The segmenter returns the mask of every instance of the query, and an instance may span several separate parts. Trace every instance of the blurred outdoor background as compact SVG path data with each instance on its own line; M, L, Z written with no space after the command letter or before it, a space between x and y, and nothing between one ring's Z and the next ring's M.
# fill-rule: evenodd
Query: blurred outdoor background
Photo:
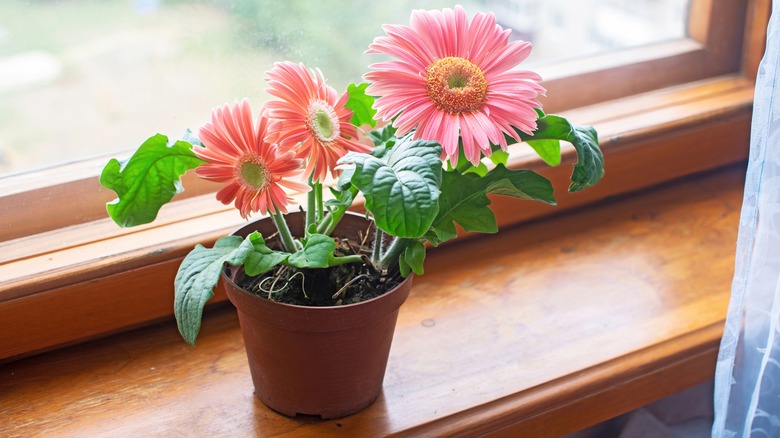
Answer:
M213 107L248 97L256 110L265 98L264 72L277 60L299 61L322 70L329 83L341 92L351 82L359 82L368 65L381 59L363 54L375 36L383 35L382 23L408 24L411 9L438 9L461 3L471 15L477 11L493 11L504 28L513 28L513 37L534 42L534 54L522 68L596 53L684 37L688 0L411 0L373 1L361 0L30 0L1 0L0 5L0 177L81 159L105 155L135 147L157 131L175 139L206 122Z

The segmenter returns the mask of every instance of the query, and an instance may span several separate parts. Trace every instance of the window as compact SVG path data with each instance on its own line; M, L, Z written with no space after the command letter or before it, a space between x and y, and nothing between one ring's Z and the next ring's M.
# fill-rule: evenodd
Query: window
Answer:
M299 60L322 69L332 84L341 90L350 82L357 82L372 58L361 54L379 33L382 22L407 23L410 10L416 7L439 8L457 3L450 0L425 1L403 0L389 5L362 1L359 15L343 9L343 4L332 0L312 9L310 2L207 1L183 2L152 0L77 1L32 3L15 0L0 4L0 31L0 111L11 117L0 117L0 193L15 208L0 221L0 241L26 236L103 218L105 214L102 205L114 196L97 185L94 177L110 155L114 156L141 143L146 137L158 131L174 138L204 122L214 106L247 96L255 103L264 100L262 73L277 59ZM493 10L502 25L513 30L512 38L525 38L537 44L527 68L542 68L551 92L546 107L554 112L617 96L612 86L592 86L572 99L567 80L555 79L561 70L569 77L578 77L595 54L612 58L615 50L680 39L684 35L685 19L689 0L610 2L591 0L572 6L570 2L531 0L469 0L465 5L469 11ZM633 32L634 38L618 41L614 34L622 22L640 23L643 29L653 28L654 32ZM213 190L212 186L190 178L184 198ZM58 213L41 220L40 211L54 207ZM625 63L634 63L636 54L622 55ZM589 75L603 77L604 64L600 61L600 71ZM636 93L636 89L622 90L621 95ZM562 58L573 59L556 68Z
M170 284L180 259L195 243L212 241L243 222L231 209L219 207L208 193L214 188L191 177L184 182L187 189L180 201L168 206L155 224L121 231L105 219L103 204L114 196L99 187L95 177L105 161L103 157L0 178L0 237L4 250L0 262L0 358L22 354L170 315ZM638 47L557 62L537 60L551 95L545 105L549 111L567 111L576 122L597 124L607 158L607 178L602 184L573 198L559 193L560 209L745 158L747 147L737 147L749 128L752 79L759 58L769 9L767 1L735 2L692 0L688 7L687 38L673 37ZM520 212L495 200L501 225L550 212L545 206L529 205ZM598 2L614 14L646 14L642 6L624 7L628 2ZM407 23L409 4L396 1L391 8L400 10L399 18L390 18L382 12L379 22ZM518 1L509 3L519 13L537 13L553 1L532 4ZM563 181L571 169L566 165L543 171L555 181ZM183 7L180 2L133 1L135 7ZM518 147L517 165L541 167ZM598 32L596 41L606 45L618 43L614 34ZM251 87L262 88L260 74L267 67L256 67L255 79L244 81ZM151 127L142 123L131 130L141 141ZM566 27L568 17L553 12L548 20ZM222 2L210 1L196 7L224 7ZM99 2L106 9L128 2ZM366 32L371 38L378 34L378 26L371 26ZM0 8L21 7L22 2L9 2ZM689 143L693 137L707 142L706 146ZM493 9L493 1L482 1L483 9ZM197 117L206 117L215 99ZM0 44L9 37L0 30ZM193 36L196 32L186 28L180 31ZM139 35L134 34L126 40L134 43ZM236 98L235 91L221 101ZM65 8L69 4L44 4ZM183 127L199 124L188 120ZM325 72L334 81L339 76ZM426 2L425 8L440 7ZM42 321L27 327L30 320Z
M389 5L363 1L358 14L343 10L343 4L328 1L315 8L308 2L203 1L187 2L81 0L66 2L23 3L15 0L0 5L0 17L9 17L0 26L0 108L10 115L0 120L0 174L16 173L134 148L147 131L177 135L204 122L213 106L248 95L258 101L269 98L263 94L262 74L277 59L299 60L322 69L331 84L343 90L349 82L357 82L372 57L362 54L384 22L405 23L413 7L439 8L452 5L447 1L420 2L406 0ZM513 29L513 38L525 38L537 44L530 64L615 50L684 36L685 0L665 0L650 10L646 7L624 8L614 2L579 2L575 8L560 2L470 0L465 6L471 11L493 9L504 27ZM633 39L618 38L626 29L620 23L631 25ZM37 129L37 135L28 135L45 120L45 129ZM645 5L647 0L627 4ZM658 20L668 25L654 26Z

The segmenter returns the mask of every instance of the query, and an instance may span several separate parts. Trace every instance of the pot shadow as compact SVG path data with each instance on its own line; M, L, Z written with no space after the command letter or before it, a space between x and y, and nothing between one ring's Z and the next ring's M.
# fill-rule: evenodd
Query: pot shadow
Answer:
M268 407L258 398L254 397L253 411L254 427L257 432L271 433L271 430L280 433L289 432L293 430L306 430L312 433L325 432L330 429L345 433L348 436L383 436L393 432L388 407L382 390L374 402L363 410L345 417L333 419L323 419L318 415L297 414L294 418L287 416Z

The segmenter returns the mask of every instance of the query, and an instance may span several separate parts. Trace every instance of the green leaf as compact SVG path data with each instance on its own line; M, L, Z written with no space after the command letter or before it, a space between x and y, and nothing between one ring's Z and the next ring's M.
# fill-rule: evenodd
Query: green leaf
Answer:
M180 178L187 170L197 167L204 162L192 152L192 145L183 141L178 141L170 147L167 144L167 137L158 134L145 141L127 161L121 162L112 158L102 171L100 183L105 187L116 192L118 198L107 204L107 210L112 219L121 227L129 227L152 222L156 217L162 205L170 201L174 195L183 191Z
M574 171L571 178L570 192L574 192L579 191L596 184L604 176L604 158L598 146L598 136L596 131L593 127L572 125L573 129L570 135L569 140L576 149L578 157L578 161L574 166Z
M305 240L303 249L289 256L285 264L300 268L327 268L334 257L333 252L336 247L334 240L329 236L321 234L312 234Z
M265 242L262 235L256 231L248 236L248 240L252 243L253 249L248 253L244 263L244 271L249 276L256 276L261 274L270 270L279 264L285 262L290 257L289 253L279 251L275 251L266 246Z
M544 162L551 166L558 166L561 161L561 154L560 141L556 139L539 139L537 140L528 140L527 144L532 147Z
M472 166L468 168L464 171L461 173L473 173L479 176L485 176L488 172L489 170L486 164L482 162L481 162L476 166Z
M175 291L174 312L179 330L186 342L193 346L200 329L202 313L205 304L213 295L213 289L218 282L225 262L235 266L243 263L247 256L253 249L252 242L248 239L244 240L237 236L228 236L219 239L211 249L198 245L186 256L179 269L175 278Z
M455 171L442 174L442 195L439 200L439 211L430 230L424 237L435 246L458 235L455 222L467 231L494 233L498 230L495 216L489 207L490 201L487 195L494 194L554 204L553 187L547 179L529 170L510 170L500 164L483 177L473 174L461 174Z
M354 197L351 190L347 189L341 190L336 189L330 186L329 188L334 198L325 201L325 206L331 209L336 208L349 208L352 204L354 200ZM350 184L349 182L347 179L347 183Z
M390 235L407 238L417 238L422 236L429 228L438 211L439 188L441 181L442 164L440 160L441 148L435 141L413 140L408 136L401 140L381 158L362 153L349 153L339 161L352 182L365 196L365 208L371 212L378 227Z
M532 136L520 132L521 139L525 142L543 140L563 140L571 143L576 151L578 160L574 165L569 191L574 192L581 190L596 184L604 176L604 159L598 145L598 138L596 130L589 126L579 126L571 123L563 117L554 115L545 115L537 120L537 129Z
M489 158L495 165L502 165L506 166L508 162L509 157L509 153L500 149L493 151Z
M375 148L383 147L383 153L385 149L390 149L398 139L395 137L396 129L392 124L387 124L383 128L374 130L368 133L368 137L374 142ZM376 156L381 157L384 153L379 154L373 153Z
M373 118L377 111L372 108L374 103L374 97L366 95L365 91L369 84L367 83L361 83L359 86L353 83L348 85L347 91L349 96L345 106L353 111L353 115L350 121L355 126L361 126L367 124L372 127L376 126L377 121Z
M403 278L407 278L411 272L411 268L405 260L403 256L403 254L399 259L399 271Z
M399 260L399 266L406 264L408 268L412 270L417 275L424 275L424 261L426 253L425 245L418 240L415 240L410 242L401 256L401 260ZM402 271L404 277L408 276L408 272L405 276Z
M395 137L396 129L390 124L389 124L380 129L374 130L369 133L368 136L374 142L374 148L371 153L371 155L380 158L384 156L390 148L391 149L399 139Z

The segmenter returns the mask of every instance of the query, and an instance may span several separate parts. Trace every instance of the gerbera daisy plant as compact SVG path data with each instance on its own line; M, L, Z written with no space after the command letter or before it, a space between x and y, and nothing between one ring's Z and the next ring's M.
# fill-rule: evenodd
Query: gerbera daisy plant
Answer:
M495 233L497 226L488 195L494 194L555 204L551 182L533 171L509 167L508 145L524 142L551 166L561 163L560 141L571 142L577 154L569 189L576 192L597 183L603 175L603 160L594 128L574 125L563 117L544 114L538 98L545 93L539 74L517 68L530 54L531 43L510 40L511 31L498 25L492 13L476 13L471 20L462 7L437 11L412 11L410 25L386 25L366 52L391 58L371 65L361 84L352 84L342 94L329 85L321 71L293 62L280 62L264 75L268 93L275 98L252 111L249 101L218 107L204 126L174 142L159 133L145 141L127 161L110 160L102 172L101 183L119 196L106 207L112 219L123 228L153 222L161 206L182 190L180 177L193 168L199 177L225 185L215 196L225 204L233 203L245 220L255 213L272 217L278 231L274 236L228 236L218 240L211 249L198 245L184 260L175 279L175 312L184 340L193 344L199 330L202 311L225 266L242 267L247 277L275 276L283 268L288 278L303 272L351 264L365 264L375 276L399 278L422 273L426 247L438 245L457 236L457 225L469 232ZM375 231L369 254L346 253L338 249L339 237L330 235L349 208L360 198ZM302 234L293 236L284 216L292 209L306 210ZM308 192L306 206L294 206L292 193ZM343 277L339 291L354 279ZM267 295L273 301L276 289Z

